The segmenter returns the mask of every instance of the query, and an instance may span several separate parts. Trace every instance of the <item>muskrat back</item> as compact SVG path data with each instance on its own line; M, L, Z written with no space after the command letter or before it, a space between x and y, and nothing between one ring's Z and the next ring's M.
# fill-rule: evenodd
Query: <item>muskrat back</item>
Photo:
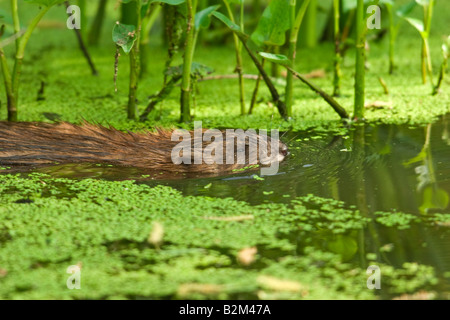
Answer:
M127 133L117 130L111 127L107 128L103 126L86 123L80 126L65 122L53 124L33 122L23 123L0 122L0 165L7 166L43 166L68 163L84 163L107 164L140 168L150 171L161 171L174 173L223 174L248 166L252 150L248 151L245 163L219 164L206 164L203 160L202 164L182 164L176 165L171 156L173 150L180 141L172 141L172 135L173 131L157 129L155 132ZM279 150L271 156L274 161L282 161L287 153L287 147L279 141ZM199 143L205 148L208 144L201 139L201 141L194 140L192 148ZM270 145L273 141L268 137L267 144L270 150ZM228 142L224 139L223 149L226 150ZM261 160L256 155L259 165Z

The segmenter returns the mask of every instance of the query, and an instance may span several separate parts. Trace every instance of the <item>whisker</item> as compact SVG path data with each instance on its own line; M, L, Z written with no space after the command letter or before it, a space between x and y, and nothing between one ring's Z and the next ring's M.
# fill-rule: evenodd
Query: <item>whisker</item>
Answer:
M293 140L299 137L301 134L298 134L292 138L288 141L286 142L289 143Z

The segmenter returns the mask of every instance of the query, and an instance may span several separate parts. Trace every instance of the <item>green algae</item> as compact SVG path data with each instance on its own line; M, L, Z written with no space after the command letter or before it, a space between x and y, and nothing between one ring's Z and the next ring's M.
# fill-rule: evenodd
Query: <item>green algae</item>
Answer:
M418 224L448 228L449 214L435 214L421 217L399 212L378 212L373 217L341 202L312 196L290 198L288 204L268 203L255 206L235 200L204 197L185 197L170 187L137 185L131 181L117 182L60 179L33 173L27 179L10 175L0 175L0 299L45 298L72 299L206 298L313 299L373 299L433 289L438 281L434 268L428 265L406 262L390 265L377 261L378 252L358 257L358 252L363 251L360 234L375 226L396 231L413 229ZM114 47L110 40L110 31L105 28L102 46L90 50L101 75L93 77L64 24L65 12L55 8L45 19L30 43L24 66L19 119L25 121L51 121L51 114L62 120L79 123L84 119L128 130L148 129L155 126L192 128L190 124L178 124L179 102L177 89L144 123L126 121L126 108L128 59L120 59L118 94L113 93ZM421 84L419 60L420 40L409 27L399 35L397 73L388 77L387 41L371 45L367 83L367 100L389 102L393 108L368 109L366 119L372 123L421 125L433 121L440 115L450 112L450 91L446 82L440 95L430 96L429 87ZM320 138L320 133L329 132L345 135L348 130L328 106L301 84L295 82L294 99L294 119L287 122L280 119L266 88L261 87L261 98L252 116L239 117L238 90L234 79L199 82L195 118L203 121L203 127L251 128L289 130L315 130L314 135L303 140ZM313 80L328 92L332 90L332 46L324 44L315 49L299 50L296 69L304 72L324 68L326 77ZM149 63L149 73L140 84L139 111L145 110L147 97L161 88L165 51L154 43L151 49L152 59ZM197 61L215 68L215 74L232 74L235 66L232 47L199 46L196 55ZM434 63L440 62L439 50L442 34L448 34L448 1L439 1L436 8L435 28L430 40ZM343 64L343 91L339 102L350 112L353 102L353 57L351 51ZM380 266L383 279L382 291L368 291L366 269L371 263ZM66 288L67 266L82 264L82 290L70 290ZM263 276L300 284L300 290L277 290L260 280ZM238 264L238 251L253 246L258 250L256 261L248 267ZM147 242L155 221L164 227L163 243L158 249ZM377 81L382 76L392 94L386 96ZM36 99L42 80L46 83L44 101ZM227 221L210 218L232 218L240 216L253 216L248 220ZM245 56L245 73L257 73ZM267 203L277 196L268 190L263 192ZM2 120L7 115L3 103L0 112ZM252 85L247 85L246 95L251 96ZM279 80L276 85L282 89L285 80ZM56 22L57 29L45 27ZM206 190L215 185L206 184Z
M410 227L412 222L420 222L421 220L420 218L414 215L401 212L375 212L377 222L389 227L396 227L401 230L406 229Z
M55 179L43 174L34 174L25 179L17 175L0 175L0 270L0 297L4 299L38 299L51 298L66 299L165 298L227 298L350 299L373 299L379 296L391 297L397 294L432 288L437 282L432 266L407 264L399 268L379 263L383 272L383 293L368 290L365 284L367 279L365 270L370 264L358 264L354 251L344 248L348 242L358 246L357 235L371 220L354 209L346 208L343 202L310 196L293 199L289 205L272 203L255 206L234 200L203 197L185 197L170 187L138 185L131 181L110 182L88 179L79 181L64 179ZM70 290L66 288L67 266L81 264L82 290ZM300 284L303 290L275 289L260 281L264 276ZM249 247L257 247L256 262L247 266L238 263L237 256L239 251ZM156 221L165 228L162 243L158 248L146 241ZM251 216L253 219L235 219L241 216ZM17 202L28 198L28 202Z

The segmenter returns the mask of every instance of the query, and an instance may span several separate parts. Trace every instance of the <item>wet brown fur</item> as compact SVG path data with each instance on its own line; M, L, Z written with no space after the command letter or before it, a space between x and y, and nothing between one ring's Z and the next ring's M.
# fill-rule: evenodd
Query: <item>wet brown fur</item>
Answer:
M0 165L7 166L43 166L68 163L101 163L122 166L142 168L148 170L162 171L176 173L218 174L232 171L247 166L243 164L223 165L218 164L206 165L208 164L176 165L172 162L171 155L172 150L180 141L171 141L172 131L159 130L155 132L125 133L115 129L87 123L80 126L64 122L56 124L36 123L18 123L0 122ZM201 142L204 147L209 143Z

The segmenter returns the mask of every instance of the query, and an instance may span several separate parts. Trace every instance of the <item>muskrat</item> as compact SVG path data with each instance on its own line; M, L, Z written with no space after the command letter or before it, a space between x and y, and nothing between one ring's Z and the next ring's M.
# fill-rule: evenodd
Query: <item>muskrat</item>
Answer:
M158 129L154 132L149 131L138 133L120 131L112 127L91 124L86 122L81 125L76 125L65 122L51 124L34 122L20 123L0 122L0 165L4 166L25 167L32 166L36 167L60 164L89 163L94 164L105 164L139 168L149 172L164 172L172 174L193 175L213 175L228 174L247 167L251 164L255 164L268 166L283 161L287 153L287 146L277 139L267 138L264 145L260 141L257 148L251 148L256 142L248 137L261 138L261 134L252 133L245 139L245 160L222 163L212 163L206 158L198 162L175 164L172 155L174 148L180 144L180 140L173 141L173 131ZM203 137L192 139L193 143L189 145L192 150L192 160L199 154L195 146L201 146L202 150L211 144L212 138L207 143ZM236 150L235 161L238 152L244 145L238 146L237 138L229 141L224 138L222 147L224 155L232 143L232 150ZM267 148L268 152L265 162L260 156L260 148ZM182 149L179 156L190 156L187 153L183 155L185 149ZM279 149L274 152L270 151L277 144ZM194 131L184 131L190 134L194 137ZM217 131L225 136L226 131ZM215 155L217 150L210 154Z

